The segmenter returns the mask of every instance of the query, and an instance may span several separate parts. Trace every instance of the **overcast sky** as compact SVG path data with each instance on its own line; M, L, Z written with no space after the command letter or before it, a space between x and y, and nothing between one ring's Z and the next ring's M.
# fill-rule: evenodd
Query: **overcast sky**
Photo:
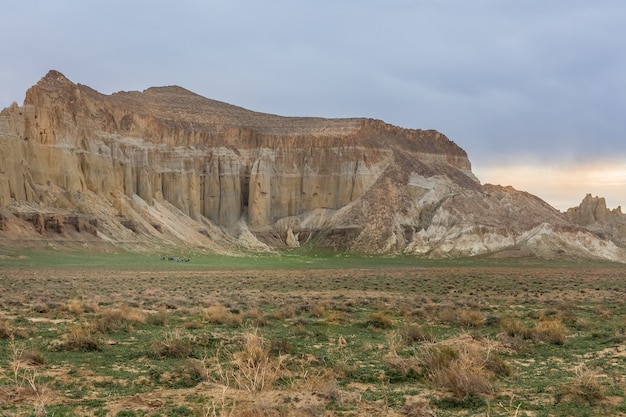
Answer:
M0 19L0 108L23 100L25 91L51 69L59 70L74 82L85 84L107 94L121 90L142 90L151 86L180 85L203 96L263 112L294 116L372 117L407 128L437 129L466 150L480 181L506 185L534 193L561 210L578 204L587 193L606 197L610 208L626 204L626 2L622 0L368 0L266 0L182 0L176 1L24 0L2 1Z

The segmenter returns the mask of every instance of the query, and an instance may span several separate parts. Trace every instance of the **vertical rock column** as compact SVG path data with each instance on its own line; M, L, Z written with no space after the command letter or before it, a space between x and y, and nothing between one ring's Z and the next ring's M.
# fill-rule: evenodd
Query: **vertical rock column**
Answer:
M220 156L219 161L219 184L220 196L218 224L229 229L237 223L241 215L242 206L241 197L240 164L238 157L233 153Z
M199 192L203 194L202 203L202 214L217 225L228 228L234 226L238 221L241 215L242 208L241 187L240 172L241 164L237 155L231 151L220 150L220 154L212 157L209 162L205 165L203 183L198 185Z
M263 155L253 162L250 176L248 210L248 222L252 230L265 228L270 224L271 216L271 195L270 191L271 183L271 166L269 158Z
M204 181L202 186L203 200L202 214L216 224L219 222L219 204L220 200L219 175L219 165L216 158L212 160L204 166Z

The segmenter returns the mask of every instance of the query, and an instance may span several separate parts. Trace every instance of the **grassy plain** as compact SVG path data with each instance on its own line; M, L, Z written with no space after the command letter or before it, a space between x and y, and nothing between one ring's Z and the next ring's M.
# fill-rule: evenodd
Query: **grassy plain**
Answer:
M13 416L434 416L626 416L626 267L614 264L479 260L425 261L408 258L379 258L324 254L227 258L182 253L173 256L189 257L191 262L173 262L152 254L89 254L22 251L0 255L0 415Z

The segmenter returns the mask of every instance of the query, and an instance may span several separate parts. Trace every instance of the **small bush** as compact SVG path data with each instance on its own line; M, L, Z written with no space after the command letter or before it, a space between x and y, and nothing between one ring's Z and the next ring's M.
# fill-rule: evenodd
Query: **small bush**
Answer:
M557 393L561 397L566 397L571 399L578 404L585 404L594 405L606 398L606 394L604 386L601 384L599 375L589 370L582 370L577 372L575 377L568 383L561 385Z
M255 331L243 333L240 350L232 353L227 353L227 366L219 365L223 362L219 348L214 361L218 366L215 374L218 382L228 385L233 382L238 389L242 389L252 392L272 388L277 381L288 373L283 364L284 356L273 357L271 353L272 346L269 341L259 336Z
M187 320L183 323L183 327L186 329L191 330L196 329L201 329L204 327L204 323L201 320L197 319L190 319L192 320Z
M154 351L158 356L179 358L192 357L193 355L193 342L190 336L186 335L179 331L175 331L165 335L164 340L159 340L154 343Z
M317 304L310 307L310 314L315 317L323 317L326 311L325 305L321 304Z
M513 371L511 366L506 360L503 355L498 352L491 352L485 363L485 368L492 372L496 377L502 378L507 377L511 375Z
M466 309L458 312L458 320L461 325L468 327L478 327L485 322L485 318L483 314L480 310L476 309Z
M296 314L296 310L294 306L290 305L283 305L279 310L275 311L272 312L268 314L269 318L276 320L282 320L291 319L295 318Z
M130 306L126 304L119 305L119 310L120 316L129 322L138 323L144 323L146 320L146 313L141 309L137 307Z
M503 317L500 321L500 329L507 335L511 337L520 337L524 339L530 339L532 336L532 332L530 328L523 322L521 320L509 317Z
M393 321L391 317L387 312L383 311L379 311L371 313L369 319L366 323L368 327L372 327L376 328L383 329L391 328L393 325Z
M146 318L146 322L151 325L156 326L167 326L168 324L169 318L166 310L164 309L160 309L156 313L152 313L147 315Z
M456 308L448 306L442 307L440 307L437 313L437 318L440 323L455 323L459 322L459 314Z
M40 352L35 350L25 350L21 352L19 360L29 366L44 366L47 362Z
M0 339L8 339L12 337L14 333L13 329L9 320L0 320Z
M432 345L422 350L421 363L426 375L432 383L451 392L455 398L465 398L471 395L489 394L493 392L493 386L491 382L494 373L486 365L489 359L486 353L472 345L463 346L459 348L445 345Z
M543 321L539 321L532 330L533 339L557 345L561 345L565 344L567 329L559 320L545 320Z
M436 413L426 404L418 403L412 403L410 404L406 404L402 409L402 414L408 417L436 417Z
M267 320L263 312L258 308L253 308L249 310L244 314L245 319L250 321L250 322L256 326L263 326L267 325Z
M75 299L71 299L73 300L69 300L64 306L64 309L71 314L78 316L83 314L84 312L84 305L82 301Z
M338 310L331 310L326 312L325 317L325 321L330 324L339 324L347 322L349 318L349 314L347 312Z
M66 332L63 336L63 340L60 346L62 349L86 351L101 351L101 343L96 334L96 330L93 324L85 322L80 323L75 323L69 326L68 327Z
M429 373L435 370L448 367L451 362L459 358L459 352L455 349L446 345L434 345L426 348L422 351L421 359L421 363L426 373Z
M403 332L403 336L405 343L410 344L426 342L435 342L435 338L432 332L426 330L423 326L416 324L412 324L406 326Z
M210 323L224 325L230 327L238 327L242 325L243 320L241 315L233 313L224 306L220 304L221 305L214 305L206 309L205 313Z

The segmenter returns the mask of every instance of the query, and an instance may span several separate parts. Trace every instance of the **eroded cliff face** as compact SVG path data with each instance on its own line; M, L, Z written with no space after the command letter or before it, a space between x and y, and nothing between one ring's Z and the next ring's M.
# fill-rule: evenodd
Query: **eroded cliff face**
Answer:
M564 216L538 199L512 190L482 186L473 175L467 153L439 132L403 129L370 119L291 118L258 113L201 97L180 87L151 88L142 92L121 92L106 96L84 85L75 84L54 70L27 91L23 106L14 104L0 112L0 239L7 241L42 239L152 249L165 245L190 246L215 251L235 251L241 248L267 250L306 243L372 253L402 252L425 256L461 256L493 252L518 245L523 234L545 223L562 228L571 224Z
M622 213L621 208L609 209L607 208L605 199L601 197L594 197L590 194L587 194L578 207L574 207L567 210L566 214L573 223L583 226L590 230L602 235L613 241L617 245L621 247L626 247L626 214Z

